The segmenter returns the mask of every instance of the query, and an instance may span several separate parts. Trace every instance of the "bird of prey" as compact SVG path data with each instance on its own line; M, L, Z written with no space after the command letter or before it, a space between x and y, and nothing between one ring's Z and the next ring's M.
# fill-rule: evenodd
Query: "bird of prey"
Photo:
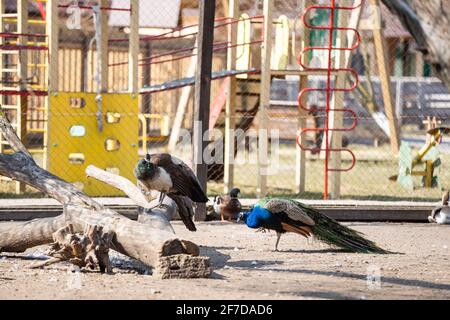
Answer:
M215 213L221 216L221 220L224 221L224 216L227 216L229 220L235 220L242 209L241 204L238 198L238 194L240 193L240 189L236 188L233 188L228 195L222 196L215 196L213 205Z
M276 198L266 198L261 200L254 206L250 212L241 212L239 216L239 220L243 219L249 228L257 228L263 231L268 229L276 231L277 235L277 240L275 246L275 251L278 251L278 246L280 238L283 233L290 232L296 233L308 238L312 236L324 242L353 252L370 253L388 253L385 250L379 247L373 242L364 238L362 234L341 224L316 210L299 202L293 200Z
M135 168L134 173L142 189L155 190L160 191L159 205L161 205L165 195L169 196L176 203L181 218L189 231L196 231L195 225L192 219L193 213L190 201L201 203L206 203L208 199L201 187L199 182L193 171L181 160L166 153L161 153L157 154L147 154L144 159L139 160Z
M429 222L441 224L450 224L450 216L449 197L449 191L444 192L444 193L442 197L442 201L441 205L433 209L429 217L428 218Z

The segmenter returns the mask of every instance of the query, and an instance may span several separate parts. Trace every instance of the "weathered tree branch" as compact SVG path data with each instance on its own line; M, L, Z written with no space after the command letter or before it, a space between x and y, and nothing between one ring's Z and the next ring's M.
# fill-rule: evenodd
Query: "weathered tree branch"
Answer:
M4 137L9 143L12 149L16 152L22 152L31 158L32 157L31 155L18 137L15 132L13 128L7 119L0 105L0 132L2 132Z
M23 222L12 222L0 223L0 252L22 252L29 248L40 245L51 243L53 239L52 235L59 229L65 226L67 221L63 215L53 218L47 218L35 219Z
M174 231L169 221L175 216L176 208L175 202L166 196L163 202L164 209L158 208L152 208L158 203L156 199L159 195L159 192L155 192L154 196L155 200L148 202L145 196L141 193L140 189L129 180L123 177L98 168L90 164L85 170L88 176L108 184L122 191L140 207L140 212L138 216L138 221L144 223L150 224L154 227L174 233Z

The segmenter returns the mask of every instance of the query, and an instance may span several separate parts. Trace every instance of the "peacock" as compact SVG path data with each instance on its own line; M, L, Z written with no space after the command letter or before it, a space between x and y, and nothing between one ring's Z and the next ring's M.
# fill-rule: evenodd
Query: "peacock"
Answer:
M196 227L193 220L193 210L188 200L199 203L204 203L208 202L208 198L200 185L200 183L193 171L181 160L166 153L161 153L157 154L147 154L144 159L139 160L135 168L134 173L139 185L144 191L155 190L160 191L159 205L161 205L166 194L170 198L176 203L179 214L187 229L191 231L196 231Z
M277 234L277 238L274 251L278 251L278 246L280 238L283 233L290 232L296 233L308 238L312 236L330 245L345 249L352 252L365 253L387 253L389 252L379 247L373 242L364 238L361 233L345 226L313 208L294 200L278 198L264 198L255 205L250 212L240 212L238 220L243 220L249 228L259 229L263 231L268 230L274 230Z

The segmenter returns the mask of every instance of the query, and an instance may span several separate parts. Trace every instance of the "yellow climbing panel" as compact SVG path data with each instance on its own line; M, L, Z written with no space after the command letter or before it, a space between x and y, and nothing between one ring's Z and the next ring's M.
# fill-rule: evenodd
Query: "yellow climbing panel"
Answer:
M109 196L124 195L120 191L92 178L87 178L85 171L87 165L91 164L103 169L123 176L134 182L133 168L138 160L138 97L130 94L118 94L108 93L102 94L102 115L103 131L99 131L96 113L97 113L96 93L60 92L50 96L51 113L49 117L49 170L54 174L74 184L84 192L91 196Z

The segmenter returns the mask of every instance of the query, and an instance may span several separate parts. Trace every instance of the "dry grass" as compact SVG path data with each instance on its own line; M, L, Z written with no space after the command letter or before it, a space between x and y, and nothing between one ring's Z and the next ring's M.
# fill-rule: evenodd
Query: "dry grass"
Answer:
M389 176L397 174L397 159L391 156L390 146L386 145L376 148L370 146L352 145L351 148L354 152L358 160L355 167L350 171L342 173L341 198L380 200L408 200L413 201L436 200L441 197L442 190L438 188L430 189L419 187L412 191L406 190L396 183L388 180ZM306 165L306 192L302 194L295 194L295 144L281 144L278 153L279 157L277 163L271 168L275 171L267 177L269 195L275 195L292 196L309 199L321 199L322 197L324 179L323 175L324 167L324 162L316 157L309 156ZM235 186L240 187L243 197L255 197L258 173L257 166L253 160L253 164L246 163L235 166ZM0 181L0 198L29 197L41 197L42 195L32 188L27 188L27 193L20 195L14 194L14 186L12 182ZM446 189L450 188L450 155L441 153L442 164L440 170L441 186ZM208 185L208 194L213 195L223 193L223 184L210 181ZM343 166L347 166L351 164L348 155L343 154L344 161ZM247 158L255 160L256 154L254 147ZM179 156L184 159L189 159L188 152L184 150ZM41 160L37 155L36 160L39 164ZM419 178L416 181L419 186ZM237 156L242 157L243 153Z

